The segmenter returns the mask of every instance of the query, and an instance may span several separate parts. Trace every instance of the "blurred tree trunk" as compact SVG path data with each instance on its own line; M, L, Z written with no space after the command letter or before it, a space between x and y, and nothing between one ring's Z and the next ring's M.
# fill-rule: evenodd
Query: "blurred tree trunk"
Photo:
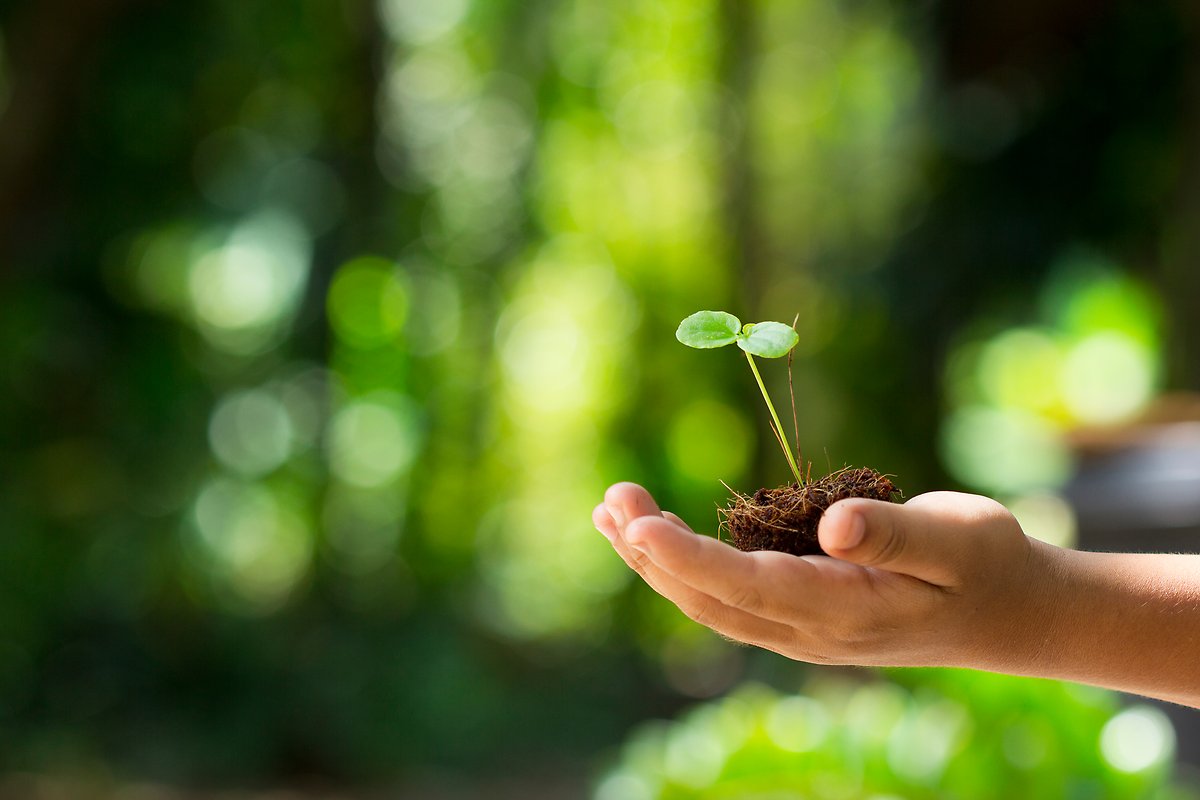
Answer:
M400 249L402 240L397 232L396 215L389 206L390 189L380 172L375 157L379 125L378 115L380 86L387 69L387 49L377 4L374 0L347 0L343 5L350 39L348 72L354 79L344 84L344 92L351 97L341 107L353 111L337 121L337 128L342 132L341 157L335 167L344 186L345 204L344 220L331 235L317 240L305 302L308 315L323 318L327 293L335 272L341 263L363 252L395 252ZM328 353L330 346L328 325L324 322L304 327L304 351L313 356Z
M1192 2L1178 3L1180 17L1186 22L1191 45L1187 51L1189 58L1184 88L1180 142L1183 149L1180 160L1175 218L1164 222L1169 236L1164 248L1161 278L1161 289L1166 304L1169 323L1167 350L1167 382L1172 389L1200 391L1200 316L1197 312L1200 301L1200 7Z
M724 149L721 198L731 265L736 274L734 312L744 320L758 319L768 276L764 267L767 245L757 210L758 185L752 148L754 119L750 100L754 91L756 60L759 48L757 32L757 2L744 0L719 0L719 28L724 34L720 66L721 82L727 93L721 106L720 139ZM757 431L768 430L771 424L751 381L747 380L741 389L745 408L756 409ZM762 480L778 455L767 439L759 435L758 441L766 444L757 448L754 478Z
M9 267L18 232L36 230L36 218L47 197L45 175L50 157L72 115L72 108L90 71L85 68L94 55L96 44L123 13L148 0L37 0L4 17L0 22L9 49L7 69L9 96L0 118L0 263Z
M756 4L745 0L721 0L719 8L724 47L720 67L723 84L727 91L726 103L722 106L721 139L725 148L724 167L723 208L730 241L731 262L738 275L739 307L748 311L757 309L760 304L763 283L762 266L764 251L763 233L756 214L757 190L753 159L749 144L751 127L754 123L748 101L753 92L756 50L755 16Z

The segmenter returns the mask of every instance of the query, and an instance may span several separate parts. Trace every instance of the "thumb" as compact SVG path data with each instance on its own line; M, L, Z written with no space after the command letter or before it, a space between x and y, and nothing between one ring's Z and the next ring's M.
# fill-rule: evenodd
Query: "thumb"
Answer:
M954 515L935 513L922 505L904 505L874 500L854 498L840 501L830 506L821 518L818 529L819 542L824 551L837 559L908 575L935 585L947 587L959 584L962 578L963 549L970 537L961 530L955 530Z

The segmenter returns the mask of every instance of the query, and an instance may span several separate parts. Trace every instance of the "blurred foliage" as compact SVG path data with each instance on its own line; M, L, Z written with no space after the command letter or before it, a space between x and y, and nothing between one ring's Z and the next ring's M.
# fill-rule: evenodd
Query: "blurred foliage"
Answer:
M1027 533L1063 546L1074 544L1075 528L1071 509L1053 494L1071 477L1074 464L1068 435L1084 426L1111 426L1137 419L1160 391L1163 371L1162 306L1145 285L1093 253L1072 253L1056 262L1034 305L1025 312L1030 322L1010 327L986 316L967 328L947 359L944 382L950 408L941 428L941 451L949 472L966 486L1000 497L1014 510Z
M741 363L681 349L670 334L696 308L730 308L746 318L799 319L795 387L802 454L819 469L863 462L895 475L909 495L951 482L939 458L940 387L950 385L946 467L957 481L992 488L959 468L954 434L1013 399L1065 426L1068 413L1124 413L1161 386L1186 387L1189 339L1188 163L1197 155L1185 77L1196 52L1190 10L1169 2L1031 5L765 0L208 0L196 3L48 0L0 9L0 771L88 772L100 763L117 774L202 786L316 777L377 783L431 771L518 772L547 762L572 772L637 722L725 692L746 678L793 689L801 667L715 639L634 582L587 520L609 481L636 479L701 529L713 527L724 481L739 489L786 479ZM1116 395L1086 368L1106 363L1115 342L1147 371L1137 396ZM1025 390L1079 348L1081 393L1041 397ZM1103 274L1060 267L1064 253L1092 253ZM1052 521L1061 510L1034 495L1026 509ZM775 397L787 396L783 369L765 375ZM1059 274L1082 279L1061 307ZM1012 350L1042 354L1012 366Z
M1086 687L973 672L920 670L897 674L898 680L858 684L826 676L814 679L802 694L783 694L759 685L747 685L723 699L691 709L677 722L644 725L624 746L619 762L598 782L595 800L637 800L839 798L919 798L1019 796L1025 798L1178 798L1195 797L1167 780L1175 739L1169 720L1157 709L1143 705L1120 709L1111 694Z

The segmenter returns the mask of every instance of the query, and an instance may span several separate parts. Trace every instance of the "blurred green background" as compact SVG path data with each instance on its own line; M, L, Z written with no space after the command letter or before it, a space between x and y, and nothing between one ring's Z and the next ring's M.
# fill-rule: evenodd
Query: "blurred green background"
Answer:
M988 492L1012 505L1032 535L1071 544L1075 516L1058 492L1077 468L1071 435L1082 427L1118 425L1200 380L1200 12L1187 1L981 3L880 0L41 0L0 5L0 775L5 796L135 797L278 788L395 797L649 798L659 785L609 770L637 725L726 694L760 710L825 673L715 638L633 580L588 519L608 482L636 479L698 528L712 530L726 491L785 481L751 378L735 355L690 351L673 341L676 322L701 307L799 323L794 387L802 452L816 470L863 463L892 474L908 495L946 487ZM1141 774L1128 797L1166 780L1170 732L1146 709L1161 746L1146 759L1121 762L1121 746L1037 749L1065 774ZM988 782L1034 761L1018 734L1007 750L972 744L975 783L936 796L989 796ZM979 677L1049 719L1073 719L1069 694ZM862 702L888 726L905 719L892 677ZM784 367L763 367L778 399L788 396ZM907 776L936 791L940 770Z

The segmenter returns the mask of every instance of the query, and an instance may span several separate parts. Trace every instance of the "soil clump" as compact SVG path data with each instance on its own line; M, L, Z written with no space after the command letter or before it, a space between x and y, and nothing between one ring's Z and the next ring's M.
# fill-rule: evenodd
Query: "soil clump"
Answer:
M719 529L725 532L734 546L743 551L772 550L798 555L817 555L824 554L818 543L817 528L820 517L829 506L840 500L855 497L894 502L900 499L900 493L890 479L871 468L852 468L843 469L799 486L795 483L772 489L761 488L751 496L736 493L726 508L720 509L721 523Z

